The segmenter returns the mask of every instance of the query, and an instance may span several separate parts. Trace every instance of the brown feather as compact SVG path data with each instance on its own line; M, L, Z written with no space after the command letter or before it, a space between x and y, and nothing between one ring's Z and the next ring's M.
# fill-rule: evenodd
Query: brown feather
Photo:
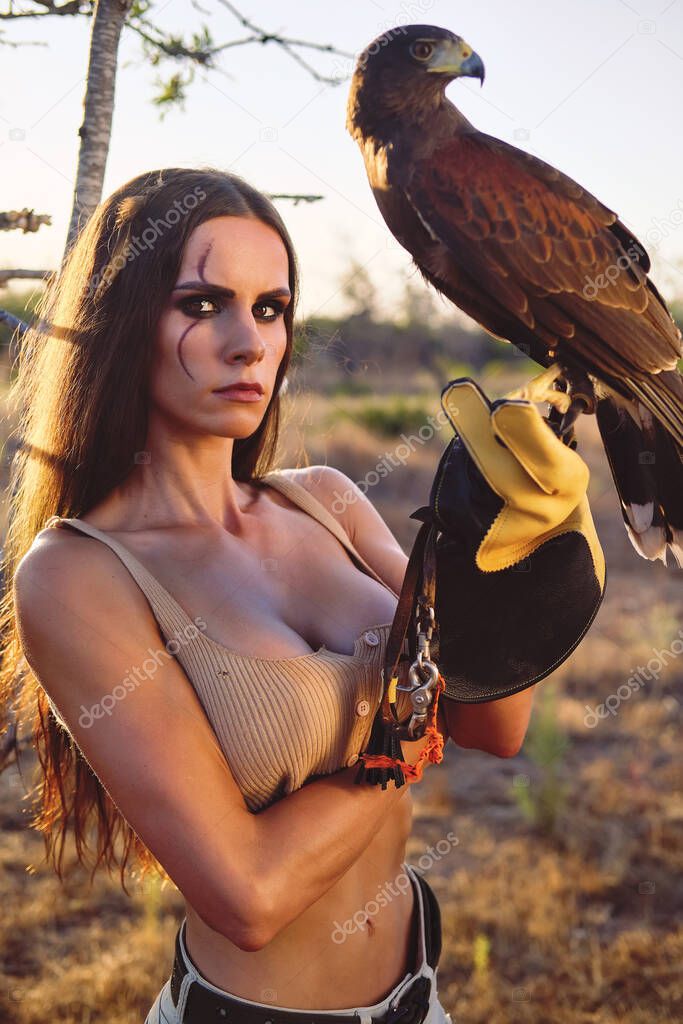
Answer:
M523 308L521 295L542 289L565 293L564 312L597 332L591 348L602 345L615 350L599 359L598 364L616 367L621 346L626 343L626 365L650 372L670 365L672 336L667 332L639 328L637 323L610 321L610 309L642 313L648 309L647 281L637 264L630 261L617 234L610 229L617 216L574 183L535 158L482 134L473 132L449 140L436 149L429 160L417 161L406 196L434 235L447 245L456 260L472 262L472 242L482 245L494 267L508 275L502 298L512 311ZM481 288L495 289L501 286L487 274ZM468 203L472 214L466 222L456 214ZM664 323L665 310L656 310L661 327ZM530 327L532 321L526 316L523 322ZM549 180L558 191L550 191Z

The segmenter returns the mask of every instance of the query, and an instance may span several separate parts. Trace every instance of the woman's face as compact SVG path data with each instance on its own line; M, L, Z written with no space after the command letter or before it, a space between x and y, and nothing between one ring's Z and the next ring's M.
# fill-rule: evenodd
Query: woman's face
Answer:
M151 384L152 406L159 412L192 430L233 438L247 438L258 428L273 393L277 371L286 349L287 340L283 312L290 299L288 254L278 231L253 217L221 216L202 223L189 236L175 286L162 313L156 333ZM256 400L246 401L215 392L240 381L258 382L264 391Z

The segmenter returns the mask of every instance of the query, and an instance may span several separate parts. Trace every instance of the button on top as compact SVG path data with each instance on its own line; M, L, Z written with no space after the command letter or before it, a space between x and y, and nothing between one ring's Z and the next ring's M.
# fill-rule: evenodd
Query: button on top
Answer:
M356 709L356 714L359 716L365 716L369 713L370 707L370 703L364 699L357 702Z
M380 642L378 634L373 630L369 630L364 633L364 638L367 643L372 646L376 646Z
M357 754L353 754L348 757L346 764L350 767L354 765L358 760L358 756Z

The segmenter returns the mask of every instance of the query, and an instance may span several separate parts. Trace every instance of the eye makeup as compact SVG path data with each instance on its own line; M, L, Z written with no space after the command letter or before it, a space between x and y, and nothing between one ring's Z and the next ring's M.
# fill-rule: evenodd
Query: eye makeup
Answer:
M179 299L174 306L187 316L197 320L209 318L213 315L217 315L224 309L224 304L205 290L195 295ZM275 311L273 315L259 318L267 323L273 322L281 316L287 305L278 299L272 299L268 301L260 301L255 304L255 308L259 307L270 307ZM193 309L192 304L207 303L213 304L216 308L215 312L205 310Z

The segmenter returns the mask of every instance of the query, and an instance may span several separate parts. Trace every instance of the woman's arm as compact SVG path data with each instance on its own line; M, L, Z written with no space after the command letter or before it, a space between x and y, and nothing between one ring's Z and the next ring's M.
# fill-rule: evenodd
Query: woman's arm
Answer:
M503 758L515 756L521 748L529 724L535 686L531 686L520 692L507 697L482 704L466 704L444 700L450 738L461 747L479 749Z
M256 815L261 836L260 858L269 879L266 903L264 946L324 894L345 874L368 848L396 804L414 783L406 779L405 785L397 789L391 780L386 790L377 785L355 784L358 764L313 780ZM418 744L403 746L404 760L414 764L420 751L409 748Z
M327 466L313 466L300 480L337 517L361 556L396 593L400 592L406 569L408 558L389 528L371 502L350 478L337 469ZM490 703L467 705L441 698L438 709L444 713L438 718L442 729L459 746L478 749L502 757L514 756L521 748L530 718L534 686L519 693Z

